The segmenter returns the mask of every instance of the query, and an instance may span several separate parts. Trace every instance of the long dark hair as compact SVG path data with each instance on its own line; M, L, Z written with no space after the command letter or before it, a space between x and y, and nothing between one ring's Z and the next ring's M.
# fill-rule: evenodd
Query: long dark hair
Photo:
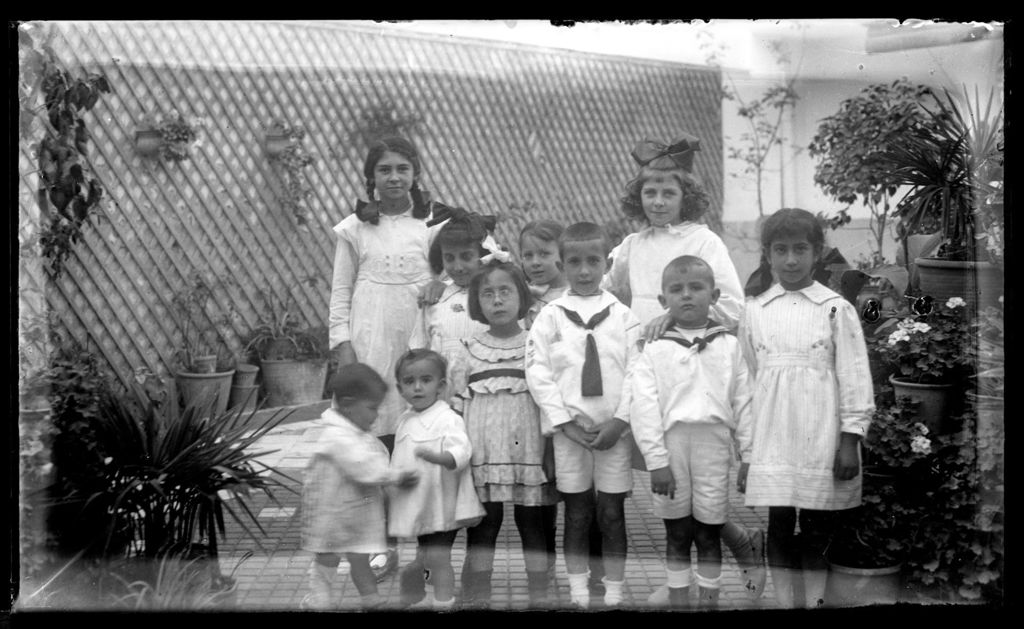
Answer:
M374 169L385 152L391 152L401 155L413 165L414 180L410 193L413 204L413 217L419 219L426 219L430 213L430 206L426 195L419 187L418 179L422 169L418 151L412 141L400 136L385 136L373 142L370 147L363 168L367 197L371 202L374 198L375 187L374 180ZM373 203L365 206L360 206L357 210L360 220L374 224L379 223L379 215Z

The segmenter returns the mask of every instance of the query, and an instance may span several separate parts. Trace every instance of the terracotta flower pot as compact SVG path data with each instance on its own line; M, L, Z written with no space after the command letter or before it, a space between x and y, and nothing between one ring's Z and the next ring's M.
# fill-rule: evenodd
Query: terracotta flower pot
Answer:
M200 373L178 372L176 376L176 383L183 404L187 405L193 403L208 404L215 399L213 410L214 416L222 414L226 411L230 395L230 391L234 370L214 373Z
M294 141L290 136L282 134L274 134L268 133L265 138L264 149L268 157L276 157L282 154L286 148L292 145Z
M150 157L154 156L158 153L163 142L163 138L161 132L157 130L138 130L135 135L135 149L138 154L146 157Z
M917 419L928 427L930 431L939 434L945 434L953 428L950 418L950 395L953 388L953 384L931 384L917 383L900 380L895 376L890 376L889 380L893 387L897 397L907 397L918 402L917 413Z
M943 302L952 297L960 297L964 299L969 310L980 309L995 305L1004 291L1004 274L999 268L987 262L979 261L954 261L924 257L915 259L920 288L923 293Z
M897 603L900 597L902 564L873 568L855 568L829 562L829 571L826 589L826 605L830 607L852 607L870 605L889 605Z
M257 403L260 389L259 385L254 384L245 386L231 385L228 408L235 409L240 406L243 412L247 412L255 410Z
M307 404L322 400L328 366L326 360L277 360L265 359L260 362L263 378L263 385L267 395L265 407L270 408Z
M257 376L259 372L259 366L247 363L236 363L234 379L232 385L238 387L250 387L254 385Z
M217 356L214 354L207 355L195 356L191 358L191 371L195 373L200 373L207 374L215 372L217 361Z

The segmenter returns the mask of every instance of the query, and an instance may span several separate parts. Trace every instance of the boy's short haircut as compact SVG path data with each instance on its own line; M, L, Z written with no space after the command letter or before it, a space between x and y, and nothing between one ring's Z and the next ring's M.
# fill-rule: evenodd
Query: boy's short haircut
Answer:
M519 301L519 308L517 314L517 319L521 319L526 316L533 301L525 275L519 267L509 262L492 262L481 267L471 278L468 291L467 308L470 319L489 326L489 322L484 315L479 302L480 287L486 277L495 271L500 270L509 274L517 290Z
M336 402L346 398L355 399L371 399L376 396L383 397L387 390L388 386L384 379L371 367L363 363L357 362L340 367L330 378L327 385L327 390L332 399Z
M665 281L667 276L670 271L685 272L697 268L704 270L709 281L711 290L715 288L715 280L713 270L705 260L697 256L687 255L683 255L675 258L669 262L663 270L662 279L662 289L664 290Z
M566 228L558 239L559 251L560 256L564 257L564 248L567 243L584 242L599 240L602 245L605 258L610 254L611 248L611 244L606 232L600 225L590 222L579 222L571 225Z
M425 360L433 363L437 368L441 378L445 378L447 373L447 360L440 354L433 350L425 348L418 348L409 350L400 356L395 367L395 373L396 381L400 380L401 371L406 365Z
M521 249L524 237L531 236L544 242L557 242L564 231L564 228L559 222L543 219L529 222L521 229L519 236L519 244Z

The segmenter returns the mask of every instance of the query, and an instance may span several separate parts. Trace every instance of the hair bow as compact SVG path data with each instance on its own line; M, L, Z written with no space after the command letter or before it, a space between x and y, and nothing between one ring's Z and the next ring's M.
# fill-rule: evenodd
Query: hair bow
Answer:
M489 233L480 245L485 249L490 252L480 258L481 264L487 264L495 260L499 262L506 263L510 261L511 255L509 252L502 249L495 240L493 236Z
M681 168L691 173L694 153L700 149L700 142L698 138L684 133L667 145L653 140L646 139L637 143L630 154L639 165L660 169Z
M497 223L497 217L490 215L484 215L466 210L462 208L448 206L442 203L436 201L432 203L432 218L425 224L429 227L437 225L450 220L456 222L460 221L477 222L488 232L494 231Z

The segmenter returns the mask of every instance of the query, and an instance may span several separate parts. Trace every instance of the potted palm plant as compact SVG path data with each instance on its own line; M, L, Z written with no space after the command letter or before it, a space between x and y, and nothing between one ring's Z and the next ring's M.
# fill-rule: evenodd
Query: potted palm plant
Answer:
M266 533L247 502L253 492L262 492L279 505L273 493L277 489L293 491L296 481L260 460L269 451L260 451L257 442L288 418L286 410L261 418L237 409L217 414L210 399L180 405L176 397L133 382L126 392L103 391L90 422L92 445L89 452L94 461L87 474L78 474L56 498L65 510L76 511L78 521L91 528L80 536L88 556L97 557L100 580L94 584L100 596L119 575L128 575L132 584L152 584L156 592L135 592L150 602L182 592L165 581L171 568L179 578L187 575L189 600L203 599L208 602L229 601L234 586L232 576L221 574L217 554L225 532L225 515L233 519L261 545L255 531Z
M922 231L923 224L938 222L940 237L937 248L914 259L919 276L921 292L943 301L954 296L964 297L970 310L993 305L1003 291L1002 258L1003 124L1003 108L992 91L983 103L976 90L973 100L965 88L962 107L948 90L931 105L922 105L928 117L900 142L890 146L885 156L897 184L910 187L897 206L900 239L906 243L907 238ZM983 249L977 246L982 239L986 242Z

